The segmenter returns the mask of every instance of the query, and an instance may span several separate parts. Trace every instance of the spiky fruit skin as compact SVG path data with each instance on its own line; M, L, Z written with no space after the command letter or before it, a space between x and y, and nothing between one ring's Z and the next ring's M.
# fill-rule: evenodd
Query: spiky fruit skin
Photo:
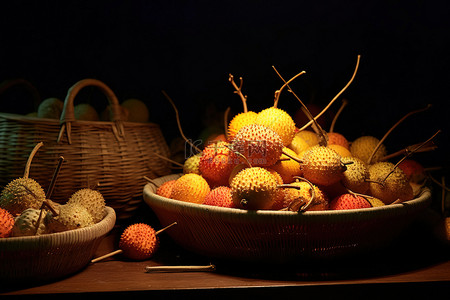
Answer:
M170 198L173 186L175 184L176 180L175 179L164 182L161 186L157 187L156 194L163 197Z
M296 128L295 123L290 115L285 111L279 108L275 107L271 107L263 110L259 112L254 123L265 126L271 129L277 133L281 138L284 146L288 146L292 141L294 137Z
M8 210L1 208L0 209L0 238L4 238L9 237L12 233L13 228L14 224L14 219L12 215Z
M45 193L43 189L34 179L22 177L15 179L7 184L2 191L0 198L0 207L6 209L14 216L21 214L25 209L30 208L40 208L42 204L45 199Z
M318 135L315 132L308 130L297 131L296 135L303 139L310 147L317 145L319 143L319 139Z
M290 145L288 145L288 148L292 149L297 155L305 150L311 146L300 136L296 134L293 139Z
M377 146L380 140L375 137L371 136L361 136L353 141L350 146L350 152L353 154L351 155L359 158L367 164L371 155L373 151ZM387 154L387 150L384 144L382 143L371 159L370 164L378 162Z
M269 167L271 169L277 172L281 177L284 183L290 183L294 181L296 176L302 176L301 164L293 159L284 154L282 154L279 160L273 165ZM294 151L289 148L284 147L284 152L295 158L298 156Z
M211 190L205 198L204 203L202 204L213 206L224 207L233 208L234 204L231 197L231 188L227 186L220 186Z
M233 179L230 186L232 199L235 207L251 210L266 209L270 209L277 196L278 183L274 176L266 169L259 167L249 167L251 168L246 168L239 172Z
M415 183L423 183L426 178L425 170L423 166L418 162L414 160L410 159L404 159L398 166L405 174L410 182Z
M194 203L201 204L203 203L206 196L210 191L210 187L207 181L200 175L190 173L192 174L185 174L176 180L172 188L171 196L170 198L177 200Z
M119 242L119 248L123 251L123 255L128 258L134 260L143 260L151 258L157 250L159 246L159 241L157 237L154 229L150 226L146 224L142 223L137 223L128 226L124 231L121 236Z
M346 169L343 173L342 184L348 189L356 193L365 194L369 188L369 184L368 180L370 176L367 165L360 159L356 157L342 157L341 160L346 165Z
M254 123L258 114L257 113L252 111L250 111L246 112L240 113L233 117L233 119L229 122L227 134L228 141L232 141L239 130L243 127Z
M406 176L401 169L397 168L394 169L394 164L387 162L379 162L372 165L368 168L370 176L369 190L371 195L381 200L386 204L390 204L398 199L402 201L412 200L413 196L413 190ZM378 182L383 182L383 184L376 183ZM386 177L390 172L390 176Z
M229 147L230 144L227 142L219 141L219 142L211 144L204 149L199 161L199 170L201 174L208 182L211 187L223 186L228 185L228 180L233 169L236 164L239 160L234 153Z
M252 124L243 127L236 135L232 143L233 150L238 152L245 156L251 166L270 166L276 163L282 153L284 146L282 140L278 134L272 130L262 125Z
M39 227L40 228L36 229L41 211L40 209L27 208L29 209L24 210L20 215L16 217L12 233L12 236L28 236L39 235L47 233L46 223L48 211L44 210L42 211L41 220L39 223Z
M186 159L183 165L183 173L186 174L192 173L196 174L200 174L199 166L200 158L202 155L202 153L198 153L194 155L193 155Z
M277 194L274 199L271 209L274 210L278 210L283 208L284 200L284 191L282 188L278 188L277 190ZM278 184L279 185L285 184L280 174L276 171L269 167L267 168L266 168L274 177Z
M99 222L105 217L105 208L106 204L103 195L98 191L93 189L87 188L83 188L73 193L67 202L67 204L78 204L86 208L91 215L95 224Z
M345 168L341 161L340 155L332 149L326 146L316 145L317 146L310 147L304 154L302 158L302 167L303 177L310 181L311 183L319 185L328 186L340 181L343 175Z
M78 204L72 203L67 203L63 205L59 205L58 213L57 217L50 213L46 215L47 228L49 233L63 232L64 231L73 230L90 226L94 224L93 219L91 215L85 207Z
M313 184L314 192L314 199L310 200L313 195L312 190L310 184L304 181L298 181L291 183L291 185L300 187L300 189L290 188L283 188L284 198L283 208L289 207L290 205L296 208L295 210L305 205L310 201L312 201L306 209L308 211L320 211L328 209L329 201L327 195L317 186Z
M352 156L351 152L346 148L340 145L334 144L329 144L326 146L334 150L342 157L348 157Z
M339 210L356 209L369 208L373 206L366 200L366 199L361 196L348 193L347 193L333 199L330 203L329 208L332 210Z
M339 145L347 149L348 150L350 150L350 144L346 137L343 135L339 133L335 132L329 132L328 134L327 132L328 140L328 145Z

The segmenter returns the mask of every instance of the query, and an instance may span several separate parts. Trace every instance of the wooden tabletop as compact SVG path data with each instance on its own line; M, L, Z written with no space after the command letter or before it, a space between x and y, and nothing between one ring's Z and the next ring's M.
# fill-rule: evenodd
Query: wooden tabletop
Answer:
M177 245L166 235L160 234L160 247L152 259L144 261L129 261L120 254L89 265L79 272L68 277L49 282L12 286L0 286L0 296L11 295L57 297L68 294L135 295L146 295L154 297L187 296L212 296L217 295L241 298L251 295L277 296L284 295L328 295L341 296L349 294L368 298L385 296L387 288L397 287L404 296L431 295L450 288L450 247L436 239L420 221L413 225L392 244L374 253L365 253L354 257L324 262L298 263L294 262L288 265L271 265L267 263L253 264L241 262L233 262L204 257L188 252ZM123 228L131 223L141 221L156 222L153 220L143 220L138 218L120 222L104 240L97 250L96 257L117 249L117 241ZM145 272L146 266L207 266L211 264L215 265L215 270L207 271L171 271ZM152 226L159 226L155 222Z

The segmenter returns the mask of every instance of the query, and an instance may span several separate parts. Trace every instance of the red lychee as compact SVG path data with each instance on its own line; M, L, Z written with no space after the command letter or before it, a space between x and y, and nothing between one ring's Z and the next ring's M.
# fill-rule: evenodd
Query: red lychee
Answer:
M333 199L330 203L329 208L332 210L341 210L352 209L369 208L373 206L365 199L365 198L361 196L348 193L345 193Z
M223 186L228 185L228 180L232 171L238 160L236 155L229 147L229 142L220 141L215 143L208 145L204 150L199 162L199 170L202 175L208 182L211 187Z
M220 186L211 190L207 195L204 200L203 204L207 205L232 208L234 205L231 196L231 188L227 186Z

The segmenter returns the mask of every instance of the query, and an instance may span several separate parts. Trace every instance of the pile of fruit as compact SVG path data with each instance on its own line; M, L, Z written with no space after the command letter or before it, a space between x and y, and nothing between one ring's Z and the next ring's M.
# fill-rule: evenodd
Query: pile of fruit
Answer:
M258 112L247 110L245 97L230 75L230 80L244 103L244 111L238 114L228 122L225 134L211 141L198 153L188 158L183 165L183 173L180 178L166 182L157 189L157 194L172 199L200 204L251 210L286 210L295 211L330 210L368 208L407 201L417 196L425 182L426 174L423 167L416 161L408 157L415 151L421 151L425 148L430 148L431 139L404 151L406 155L395 164L389 160L397 156L392 153L388 153L383 140L373 136L362 136L352 141L347 140L344 135L336 132L322 130L316 119L320 116L312 117L305 105L305 114L309 114L310 122L302 128L298 128L292 117L288 113L277 106L280 93L296 77L286 82L281 89L276 92L274 105ZM353 79L358 67L347 85L330 103L336 100Z
M50 200L51 191L46 194L41 185L35 180L28 176L30 164L35 152L44 144L40 143L35 147L28 160L23 177L17 178L8 183L1 192L0 197L0 238L40 235L66 231L91 226L101 221L105 216L105 201L101 193L94 189L88 188L82 188L73 193L66 203L62 204L57 203Z

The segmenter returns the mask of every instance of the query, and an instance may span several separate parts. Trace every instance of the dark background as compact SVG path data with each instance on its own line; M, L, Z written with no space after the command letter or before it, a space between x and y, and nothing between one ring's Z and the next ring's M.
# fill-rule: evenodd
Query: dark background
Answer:
M231 106L231 115L242 111L242 104L228 80L228 74L233 74L237 81L243 76L243 91L248 97L248 109L258 111L272 105L275 90L281 87L282 81L274 71L273 65L286 80L303 70L307 72L290 85L302 101L324 107L348 82L355 68L357 54L362 56L356 79L329 111L336 111L343 97L350 101L336 124L335 130L344 134L351 140L365 134L381 138L390 127L408 112L433 104L432 109L409 118L392 133L386 144L391 152L428 139L438 130L443 130L436 140L440 148L432 154L416 155L429 166L447 165L448 130L449 62L449 5L444 1L142 1L20 1L2 2L0 9L0 81L22 77L36 86L42 98L53 97L64 99L70 86L82 78L96 78L107 84L121 101L135 96L149 104L151 121L160 124L168 142L180 136L173 108L160 91L165 90L177 105L185 135L193 139L203 137L202 131L212 124L222 125L220 112ZM1 96L2 111L21 112L29 108L27 97L11 96L12 91ZM283 92L278 106L294 115L301 105L290 93ZM90 90L78 99L103 104L104 98Z

